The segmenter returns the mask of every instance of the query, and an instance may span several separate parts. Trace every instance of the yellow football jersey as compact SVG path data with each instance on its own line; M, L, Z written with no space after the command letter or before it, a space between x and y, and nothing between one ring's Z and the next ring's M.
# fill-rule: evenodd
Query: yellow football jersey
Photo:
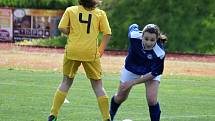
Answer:
M92 61L99 57L98 48L98 42L97 38L100 31L101 32L105 35L107 34L111 34L111 30L109 24L106 14L102 9L101 11L98 7L90 11L87 11L84 7L79 5L80 6L76 6L68 7L64 13L58 26L58 28L65 28L69 27L70 28L70 32L68 36L67 43L67 44L65 48L65 53L67 58L72 60L87 61Z

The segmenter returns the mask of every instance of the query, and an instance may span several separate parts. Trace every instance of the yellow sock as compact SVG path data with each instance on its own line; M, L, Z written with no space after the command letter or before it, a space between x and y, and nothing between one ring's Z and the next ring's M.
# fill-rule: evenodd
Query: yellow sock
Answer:
M100 96L97 98L99 107L102 114L103 118L104 121L108 119L110 119L109 108L108 98L105 94L105 96Z
M67 94L67 92L63 92L58 89L56 92L54 97L52 106L51 111L51 115L57 116L60 108L64 101Z

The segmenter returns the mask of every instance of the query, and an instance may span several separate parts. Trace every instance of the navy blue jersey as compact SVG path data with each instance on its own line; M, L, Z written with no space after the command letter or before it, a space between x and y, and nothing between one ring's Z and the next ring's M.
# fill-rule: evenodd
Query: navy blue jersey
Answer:
M157 76L163 73L164 65L165 52L161 44L160 43L156 43L152 50L144 50L144 46L142 44L142 32L138 30L138 25L134 24L129 27L128 35L129 41L130 39L130 44L128 52L128 56L126 57L125 64L125 68L129 71L135 74L142 75L143 75L150 72L153 76Z

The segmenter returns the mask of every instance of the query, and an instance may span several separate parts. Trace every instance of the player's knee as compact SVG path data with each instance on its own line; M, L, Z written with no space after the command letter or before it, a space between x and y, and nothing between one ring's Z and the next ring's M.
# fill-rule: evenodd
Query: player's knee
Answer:
M149 106L157 104L157 98L153 97L148 97L147 101L148 103L148 105L151 105Z
M67 76L64 76L63 79L63 83L70 86L71 84L72 86L73 80L74 79Z
M115 97L115 101L119 103L121 103L125 101L128 97L127 95L116 95Z

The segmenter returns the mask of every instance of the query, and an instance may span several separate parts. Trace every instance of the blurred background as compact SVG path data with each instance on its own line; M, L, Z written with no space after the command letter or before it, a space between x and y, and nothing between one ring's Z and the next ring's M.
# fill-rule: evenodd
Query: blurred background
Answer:
M127 33L129 25L134 23L138 24L141 30L146 24L151 23L159 25L161 31L168 36L168 41L165 46L167 51L165 63L165 69L160 86L159 93L159 99L162 111L161 121L215 121L215 50L215 0L103 0L102 4L97 6L106 11L112 29L113 37L109 43L105 54L101 59L103 71L103 81L109 97L116 93L119 82L120 72L125 60L129 43ZM52 102L53 95L58 85L62 79L64 48L67 37L58 31L57 27L62 15L67 7L79 4L76 0L0 0L0 121L43 121L47 120ZM88 80L85 75L83 67L81 65L75 80L74 87L67 98L71 103L64 104L62 111L58 118L59 121L102 121L100 113L95 100L93 91ZM121 108L116 117L116 121L121 121L124 119L131 119L134 121L149 121L148 106L145 97L145 85L138 85L134 87L128 99Z
M206 54L215 55L215 49L215 1L213 0L103 0L102 4L99 7L105 10L108 16L113 35L112 41L110 41L107 50L127 50L128 48L129 42L127 38L127 34L128 26L133 23L137 23L141 30L147 23L154 23L158 25L163 33L165 33L168 37L168 42L166 45L167 52L180 53L187 53ZM31 0L31 2L28 0L0 0L0 41L14 42L20 45L30 45L47 46L64 47L66 39L67 38L58 32L57 26L64 11L67 7L79 4L76 0Z

